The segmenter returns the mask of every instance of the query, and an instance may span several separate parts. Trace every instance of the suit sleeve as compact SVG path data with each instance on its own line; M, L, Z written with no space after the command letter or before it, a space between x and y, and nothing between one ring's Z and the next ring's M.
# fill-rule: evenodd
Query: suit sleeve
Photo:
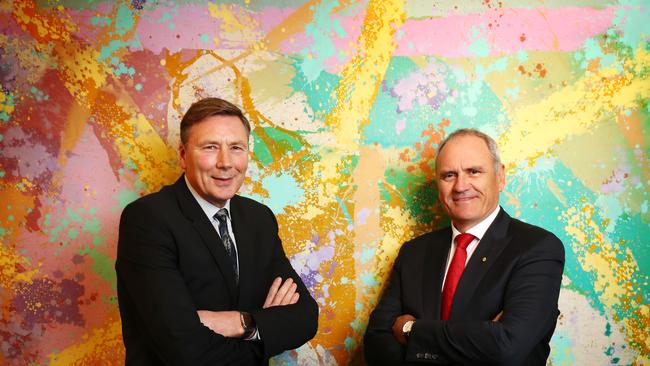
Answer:
M276 218L271 211L267 208L272 224L272 230L271 234L274 250L271 278L280 277L284 280L291 277L296 284L299 295L298 303L284 306L277 306L250 312L256 323L264 348L264 357L271 357L284 351L297 348L304 344L315 336L318 326L318 308L317 304L287 258L278 235L278 226Z
M564 249L561 242L551 234L547 234L520 256L511 273L503 295L503 317L498 321L473 321L451 320L447 321L424 319L416 321L407 344L406 361L428 361L434 363L445 363L451 361L455 363L468 364L494 363L503 364L521 364L534 347L553 329L558 314L557 305L564 263ZM423 354L430 354L429 360L421 360Z
M369 320L367 329L364 338L364 353L367 364L372 366L379 365L400 365L404 358L404 347L398 343L392 333L392 326L396 318L403 314L401 299L401 249L393 267L388 284L381 297L378 304L371 314Z
M149 348L155 352L161 360L170 365L241 365L258 363L261 356L253 343L231 338L227 338L215 333L201 324L185 281L177 267L177 253L175 241L159 209L136 203L126 207L121 216L119 234L116 268L118 279L118 291L123 322L128 321L131 328L141 331L139 335L147 340Z

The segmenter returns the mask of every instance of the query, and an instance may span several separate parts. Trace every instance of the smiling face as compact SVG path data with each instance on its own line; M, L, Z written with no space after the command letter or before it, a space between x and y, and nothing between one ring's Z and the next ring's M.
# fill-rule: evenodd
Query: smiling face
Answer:
M447 141L437 157L436 166L437 182L439 193L439 199L457 229L463 233L484 219L497 207L499 200L499 194L505 186L505 178L503 166L496 169L495 163L484 140L479 137L471 135L458 135Z
M241 120L236 116L217 115L208 117L190 127L186 143L179 146L181 165L191 186L202 198L219 207L223 207L228 199L232 198L237 192L243 183L248 163L248 133Z

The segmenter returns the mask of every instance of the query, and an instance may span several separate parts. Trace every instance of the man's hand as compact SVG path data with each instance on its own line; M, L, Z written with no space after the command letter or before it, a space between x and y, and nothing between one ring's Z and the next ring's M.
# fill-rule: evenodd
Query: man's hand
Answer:
M494 319L491 320L494 322L496 322L500 320L503 314L503 310L501 311L496 315Z
M283 282L281 277L277 277L273 282L270 288L263 306L264 309L275 306L281 306L295 304L299 298L299 293L296 291L298 286L294 283L292 278L288 278Z
M237 311L215 311L199 310L198 313L201 323L212 330L212 331L225 337L236 338L240 338L244 333L240 318L240 313Z
M403 333L403 326L407 321L416 320L416 318L408 314L397 317L392 327L392 331L394 336L400 344L405 345L407 341Z

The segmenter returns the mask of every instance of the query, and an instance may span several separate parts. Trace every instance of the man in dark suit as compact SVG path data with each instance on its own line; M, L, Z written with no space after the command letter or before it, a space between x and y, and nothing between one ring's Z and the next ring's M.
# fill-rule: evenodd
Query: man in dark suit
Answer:
M304 344L316 334L319 308L286 257L278 235L277 221L269 208L253 200L236 195L243 182L248 160L249 123L240 110L229 102L216 98L207 98L193 104L181 120L180 162L185 173L172 185L137 200L126 207L121 216L116 267L118 283L118 295L127 365L267 365L269 357Z
M550 232L512 218L499 206L499 194L505 186L504 168L500 161L497 146L493 139L477 130L463 129L450 134L440 145L436 159L436 169L439 199L452 221L452 226L423 235L404 244L397 257L386 289L370 318L364 340L366 361L371 365L400 365L417 363L479 365L545 365L550 350L549 344L559 313L557 305L564 263L564 248L559 239Z

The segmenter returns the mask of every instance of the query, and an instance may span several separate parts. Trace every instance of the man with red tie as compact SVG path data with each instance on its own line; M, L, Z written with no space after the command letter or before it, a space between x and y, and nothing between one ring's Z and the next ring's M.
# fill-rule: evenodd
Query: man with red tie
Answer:
M451 219L452 225L416 238L403 245L395 262L388 285L371 316L364 339L366 360L369 365L403 365L413 363L476 365L545 365L550 351L549 342L554 331L559 310L557 305L564 263L564 249L560 240L550 232L510 217L499 205L499 194L505 186L505 175L496 143L491 137L475 129L461 129L452 133L439 145L436 161L436 171L439 200Z

